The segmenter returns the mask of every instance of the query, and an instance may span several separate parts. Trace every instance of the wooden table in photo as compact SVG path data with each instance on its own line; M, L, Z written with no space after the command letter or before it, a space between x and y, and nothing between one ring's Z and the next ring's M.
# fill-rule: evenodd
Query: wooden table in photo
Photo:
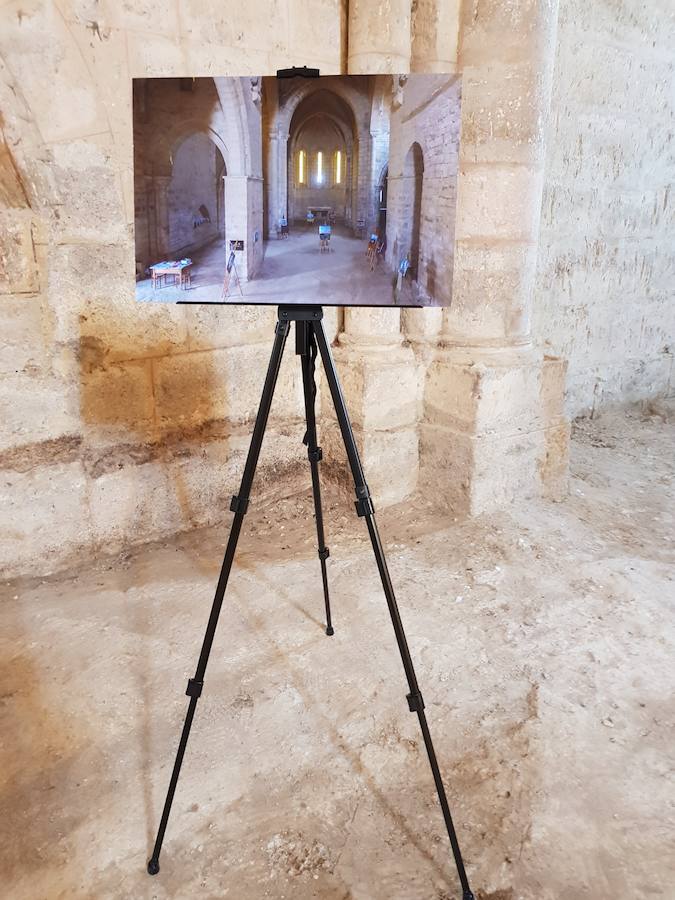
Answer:
M176 283L176 277L180 288L184 289L191 284L191 276L192 260L188 261L171 261L159 263L150 267L153 289L162 286L162 278L168 275L174 275L174 286Z

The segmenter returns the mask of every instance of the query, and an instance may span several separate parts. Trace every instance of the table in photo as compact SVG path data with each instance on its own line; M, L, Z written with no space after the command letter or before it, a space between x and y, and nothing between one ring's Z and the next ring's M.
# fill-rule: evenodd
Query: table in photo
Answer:
M308 206L307 208L308 214L311 214L315 217L321 218L323 221L327 221L330 216L332 212L332 206Z
M166 276L173 275L175 287L177 278L180 289L186 289L191 283L191 275L192 259L185 258L181 260L165 261L161 262L150 267L153 289L157 289L158 284L161 289L162 283L162 279Z

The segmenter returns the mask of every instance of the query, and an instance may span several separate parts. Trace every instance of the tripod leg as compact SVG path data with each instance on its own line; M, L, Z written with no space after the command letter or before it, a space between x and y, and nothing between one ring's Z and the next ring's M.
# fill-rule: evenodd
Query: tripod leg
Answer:
M313 325L354 481L357 499L355 503L358 516L365 518L402 661L410 691L407 696L409 710L417 714L454 858L463 893L463 900L475 900L470 888L443 783L424 710L425 706L416 676L375 519L373 503L368 489L330 347L327 341L322 323L318 322Z
M304 440L308 448L308 457L310 462L318 546L318 553L320 561L326 616L326 634L331 636L335 633L332 625L326 561L330 554L325 542L318 463L322 457L322 450L317 444L317 436L315 412L316 387L314 377L314 366L316 355L316 346L311 323L302 321L296 321L296 353L301 356L305 408L307 429Z
M186 747L197 703L202 691L205 673L244 516L247 510L252 485L290 324L282 321L277 323L274 343L242 479L239 494L231 499L230 509L235 513L219 578L194 678L189 679L186 694L190 699L153 851L147 866L148 873L152 875L159 873L159 858Z

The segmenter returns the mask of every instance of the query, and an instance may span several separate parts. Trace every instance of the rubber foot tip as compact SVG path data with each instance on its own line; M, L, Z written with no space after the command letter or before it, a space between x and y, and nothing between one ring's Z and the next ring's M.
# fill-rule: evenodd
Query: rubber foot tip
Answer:
M475 900L475 898L473 892L469 890L470 891L467 891L463 892L463 896L462 900Z
M160 869L158 860L151 859L148 861L147 868L148 874L155 875L159 873Z
M334 630L332 626L327 626L326 631L326 635L330 636L334 635Z

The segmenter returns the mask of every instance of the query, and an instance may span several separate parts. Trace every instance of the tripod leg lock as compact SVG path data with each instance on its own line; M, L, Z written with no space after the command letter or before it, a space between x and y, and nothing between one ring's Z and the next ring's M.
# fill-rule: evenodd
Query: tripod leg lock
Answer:
M246 513L248 508L249 502L249 498L241 497L234 495L232 498L230 505L230 510L235 513L241 513L242 515Z
M318 462L322 460L322 451L321 447L317 447L313 449L308 449L308 458L310 462Z
M418 691L407 694L407 700L410 712L421 712L425 707L425 706L422 694Z
M363 517L369 515L373 515L375 511L371 497L369 495L355 500L355 508L359 517Z
M326 560L330 555L329 548L327 547L323 547L325 548L319 549L318 554L320 560Z
M186 691L186 695L194 699L198 699L201 695L203 687L203 681L198 681L195 679L189 679Z

